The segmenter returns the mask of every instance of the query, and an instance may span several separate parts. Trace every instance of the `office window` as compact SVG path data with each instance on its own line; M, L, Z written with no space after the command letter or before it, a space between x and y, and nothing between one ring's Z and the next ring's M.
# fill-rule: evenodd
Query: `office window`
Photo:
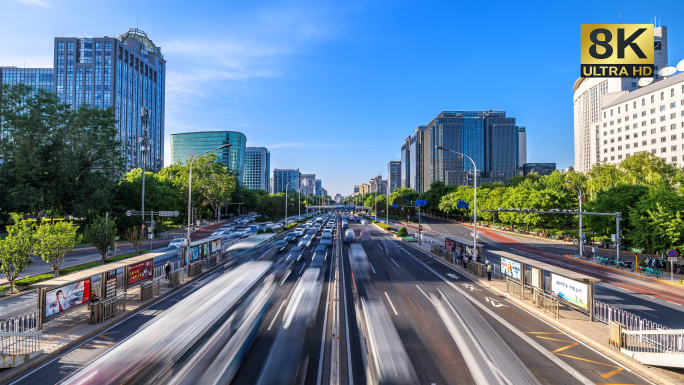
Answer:
M662 126L660 130L660 132L665 132L666 131L666 127L664 126Z
M615 156L611 156L611 161L615 160Z
M651 129L651 134L655 134L656 133L656 129Z
M676 117L676 113L672 113L670 116L671 119L675 119Z
M677 138L677 136L675 135L671 135L671 140L676 140Z
M661 153L665 153L666 152L666 148L664 147L661 148Z
M630 138L630 135L625 135L625 138L626 140Z
M631 148L630 147L630 144L626 144L625 147L627 149Z
M656 139L652 139L651 142L651 144L656 144Z
M671 130L677 129L676 128L676 124L671 124Z
M642 106L645 106L645 98L642 98Z
M661 137L661 142L666 142L666 137Z
M652 149L651 152L652 154L656 154L656 149Z
M664 98L664 92L662 92L660 93L661 99L661 101L664 100L665 96Z
M610 133L611 135L614 134L614 130L610 130Z
M661 116L660 119L661 122L666 120L666 117L665 116Z
M604 140L604 145L607 144L607 140Z
M638 142L636 142L633 144L634 148L637 148L638 146Z
M671 158L672 163L673 162L676 162L677 160L677 156L675 156Z
M651 124L655 124L656 123L656 119L654 118L652 118L650 122Z
M676 151L677 150L677 146L676 145L672 145L674 146L671 146L671 151Z
M651 95L651 104L653 104L655 100L655 96L653 95Z
M670 103L670 108L675 108L676 107L676 103L675 102L671 102L673 103Z

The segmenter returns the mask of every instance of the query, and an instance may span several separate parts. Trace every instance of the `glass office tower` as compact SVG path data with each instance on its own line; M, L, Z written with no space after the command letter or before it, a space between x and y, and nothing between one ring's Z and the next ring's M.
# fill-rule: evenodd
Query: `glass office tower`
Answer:
M221 162L224 166L238 174L238 180L243 183L243 176L245 167L246 141L246 137L243 133L230 131L207 131L203 132L197 132L174 134L170 135L171 153L172 163L181 162L188 164L193 157L205 151L219 147L224 144L231 144L231 147L213 152L217 155L217 161Z

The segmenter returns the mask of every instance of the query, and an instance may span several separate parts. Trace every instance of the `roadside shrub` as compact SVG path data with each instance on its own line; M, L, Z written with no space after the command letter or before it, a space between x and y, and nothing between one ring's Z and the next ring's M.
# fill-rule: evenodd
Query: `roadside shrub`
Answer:
M400 227L397 233L398 236L403 238L404 237L408 237L408 232L406 228L404 227Z
M15 286L19 287L21 289L25 289L29 286L33 284L47 280L51 279L55 276L52 274L41 274L43 275L39 275L31 277L27 277L20 280L15 281Z
M269 227L265 229L264 232L265 233L272 233L274 232L273 228Z

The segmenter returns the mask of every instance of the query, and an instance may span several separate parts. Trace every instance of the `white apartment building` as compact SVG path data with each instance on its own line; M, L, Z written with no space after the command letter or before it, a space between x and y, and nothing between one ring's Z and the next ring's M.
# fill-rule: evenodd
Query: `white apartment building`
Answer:
M575 172L587 172L595 164L602 161L604 157L598 145L603 142L594 128L601 119L600 113L604 106L610 104L618 98L630 92L638 89L638 78L584 78L580 77L573 86L574 98L574 118ZM668 66L667 27L654 27L654 58L655 72ZM657 74L654 79L658 80Z
M243 178L243 183L246 188L251 189L258 189L268 191L270 191L270 152L264 147L246 147L245 152L245 158Z
M611 163L618 163L627 157L634 154L647 151L679 166L684 165L684 73L680 73L666 79L660 80L620 97L605 105L601 110L601 120L593 126L597 134L596 147L599 151L601 161Z

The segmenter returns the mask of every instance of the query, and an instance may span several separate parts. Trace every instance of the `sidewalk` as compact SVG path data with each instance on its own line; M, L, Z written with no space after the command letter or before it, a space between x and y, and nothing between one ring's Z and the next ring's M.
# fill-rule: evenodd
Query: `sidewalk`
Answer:
M43 325L43 332L40 342L40 347L44 353L29 361L14 368L8 369L0 369L0 383L6 383L15 377L23 373L83 341L94 336L113 325L131 317L153 304L161 300L173 292L190 284L218 267L222 267L225 263L221 263L193 277L184 276L183 282L173 287L168 287L168 282L162 275L159 286L159 294L144 301L140 300L140 284L126 294L125 310L117 312L115 316L101 323L93 324L89 323L90 317L89 307L85 306L80 310ZM104 340L108 339L103 335Z
M646 366L622 353L608 345L609 335L609 326L601 322L591 322L588 316L565 307L560 307L560 318L554 318L552 314L536 307L531 299L532 295L527 292L524 300L514 295L509 295L506 291L506 281L497 279L490 281L475 275L463 268L458 267L448 262L443 258L431 253L429 245L420 245L413 243L408 244L423 251L434 258L451 267L483 286L489 288L498 295L508 299L554 326L618 362L627 368L636 372L657 383L668 384L684 384L684 374L659 368Z

